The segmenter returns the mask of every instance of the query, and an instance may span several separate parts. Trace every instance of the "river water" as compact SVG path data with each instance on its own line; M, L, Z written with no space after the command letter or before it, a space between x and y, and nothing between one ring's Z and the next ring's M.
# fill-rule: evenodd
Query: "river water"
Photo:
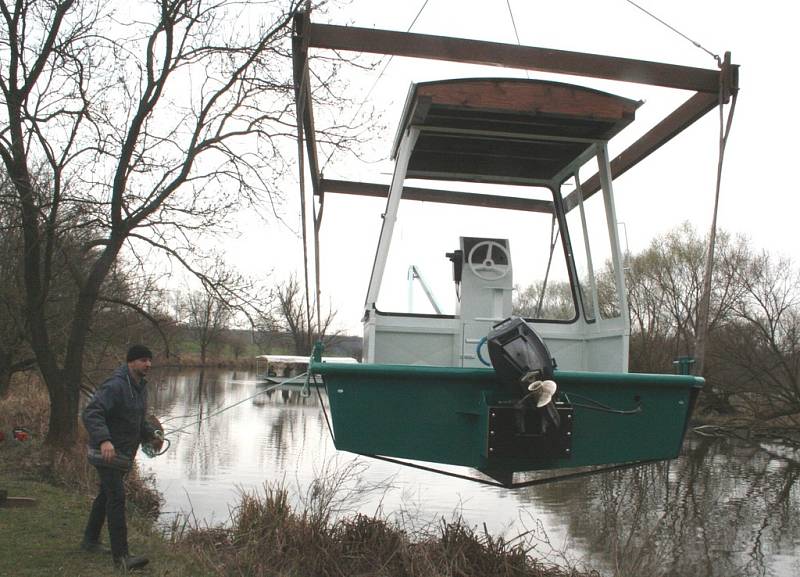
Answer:
M250 371L200 371L154 374L151 380L151 404L173 443L164 455L154 458L140 457L141 468L154 474L165 499L164 519L183 512L202 526L226 523L242 491L254 492L268 483L284 483L300 508L314 479L338 480L341 511L385 515L411 529L459 516L471 526L510 538L525 532L537 558L599 570L603 575L634 576L748 577L761 576L796 577L800 569L800 452L772 445L750 445L737 441L690 434L681 457L671 462L515 490L489 486L335 451L325 420L326 398L303 396L300 386L267 387Z

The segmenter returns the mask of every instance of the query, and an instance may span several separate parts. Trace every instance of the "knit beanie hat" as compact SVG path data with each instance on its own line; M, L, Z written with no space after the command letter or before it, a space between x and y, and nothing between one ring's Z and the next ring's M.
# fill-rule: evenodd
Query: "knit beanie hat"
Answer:
M153 355L150 349L143 345L138 344L131 346L128 350L126 359L128 363L129 362L139 359L144 358L152 359Z

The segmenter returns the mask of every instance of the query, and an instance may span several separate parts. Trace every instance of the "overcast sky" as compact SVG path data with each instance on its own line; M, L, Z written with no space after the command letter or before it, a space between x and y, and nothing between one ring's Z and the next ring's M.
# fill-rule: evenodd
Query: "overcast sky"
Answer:
M726 155L718 226L730 232L747 235L756 247L799 260L797 186L792 171L795 155L789 137L800 125L793 109L800 84L791 61L796 52L795 27L797 19L789 1L734 2L717 0L672 0L666 3L644 0L637 2L716 55L731 51L734 64L740 64L740 94ZM411 1L355 0L345 7L314 14L313 21L406 31L423 6L412 32L517 43L509 5L521 44L712 68L717 66L712 57L624 0L415 0ZM704 235L710 225L718 149L719 119L715 110L614 182L618 220L624 223L628 246L634 252L644 249L653 238L688 220ZM365 209L354 214L354 206L337 195L327 199L324 231L359 237L358 245L346 244L346 262L323 267L322 286L340 311L339 320L349 328L358 326L384 203L360 199ZM384 70L385 59L370 73L353 75L353 95L363 97L371 90L369 102L381 116L387 130L376 130L374 147L364 155L368 160L386 159L410 82L471 76L526 76L520 71L394 58ZM687 98L690 93L646 86L531 73L531 77L553 79L587 85L646 102L637 112L637 120L609 145L612 157ZM325 177L386 182L392 167L388 161L363 163L335 156L325 166ZM285 242L286 262L273 261L282 271L291 266L302 248L295 236L279 241L279 232L261 229L258 235L242 237L242 247L265 243ZM341 256L331 244L322 263ZM264 263L243 263L252 272L263 272ZM292 204L285 206L291 221Z

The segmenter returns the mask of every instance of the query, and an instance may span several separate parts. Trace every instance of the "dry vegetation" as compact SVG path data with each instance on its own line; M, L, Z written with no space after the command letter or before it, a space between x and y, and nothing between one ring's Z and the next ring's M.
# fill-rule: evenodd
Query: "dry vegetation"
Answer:
M13 468L17 475L46 482L88 495L96 494L97 483L95 471L85 458L86 433L81 426L78 444L66 449L47 449L40 444L46 433L49 415L47 391L34 373L17 373L7 399L0 399L0 430L7 433L15 427L23 427L31 433L30 447L19 447L14 451L13 440L9 438L3 443L8 443L3 465L9 470ZM131 506L138 513L153 520L157 518L161 504L161 497L155 489L155 479L141 475L137 469L126 478L126 486Z
M383 517L358 514L335 517L327 506L333 501L323 497L301 508L291 507L288 490L282 485L267 485L262 494L244 494L228 526L212 528L190 527L187 523L175 522L171 537L176 546L189 547L218 575L249 575L255 577L278 575L339 577L344 576L431 577L440 576L479 577L529 577L598 575L539 562L531 555L532 541L523 537L510 541L474 529L458 518L452 521L441 520L438 524L411 531ZM328 490L337 490L332 484Z

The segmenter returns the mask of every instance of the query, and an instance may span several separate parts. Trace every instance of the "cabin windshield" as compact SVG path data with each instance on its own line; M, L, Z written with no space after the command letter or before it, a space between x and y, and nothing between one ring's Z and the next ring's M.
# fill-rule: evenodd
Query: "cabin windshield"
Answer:
M566 213L566 221L570 236L572 252L575 264L577 290L584 316L588 322L592 322L598 318L609 319L621 317L619 288L616 284L616 271L613 257L614 247L609 232L607 215L602 194L595 194L580 205L574 207ZM570 179L562 188L562 195L567 196L575 187L574 180Z
M382 313L395 313L433 315L456 315L458 309L459 287L454 281L454 267L447 255L459 249L459 237L507 239L512 264L514 313L525 317L543 320L569 322L577 317L577 309L565 254L564 234L552 210L535 211L492 208L403 200L399 205L394 233L376 306ZM457 190L477 192L553 202L553 194L548 188L493 185L460 185Z

